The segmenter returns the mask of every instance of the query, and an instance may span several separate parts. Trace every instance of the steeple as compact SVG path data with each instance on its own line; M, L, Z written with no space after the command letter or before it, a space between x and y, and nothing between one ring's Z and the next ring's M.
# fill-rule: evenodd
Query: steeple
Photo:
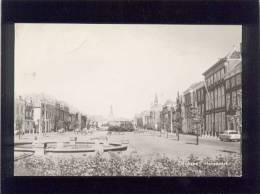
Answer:
M109 119L111 120L115 119L114 118L113 108L111 104L110 108Z
M155 94L154 105L158 105L158 99L157 94Z

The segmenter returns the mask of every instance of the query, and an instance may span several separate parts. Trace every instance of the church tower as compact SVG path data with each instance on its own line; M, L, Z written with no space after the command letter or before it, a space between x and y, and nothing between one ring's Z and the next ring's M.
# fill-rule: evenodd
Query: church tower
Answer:
M113 108L111 104L110 108L109 119L111 120L115 119L114 118Z
M154 105L158 105L158 99L157 94L155 94Z

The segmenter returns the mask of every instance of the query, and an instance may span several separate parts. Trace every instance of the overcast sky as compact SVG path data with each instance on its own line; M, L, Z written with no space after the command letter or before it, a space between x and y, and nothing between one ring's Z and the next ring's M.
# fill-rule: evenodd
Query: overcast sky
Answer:
M128 25L52 24L16 24L15 29L15 90L16 94L36 93L41 92L54 96L71 104L87 114L97 114L107 116L111 105L113 106L115 116L131 118L136 113L148 109L157 92L159 103L163 103L168 99L175 100L178 91L183 92L193 83L203 80L202 73L241 42L241 26L201 25ZM34 71L36 76L31 76Z

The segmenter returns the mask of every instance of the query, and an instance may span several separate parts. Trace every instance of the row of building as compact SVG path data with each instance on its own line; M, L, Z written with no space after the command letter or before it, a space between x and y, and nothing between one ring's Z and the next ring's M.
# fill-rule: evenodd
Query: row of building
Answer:
M36 95L24 96L20 96L15 98L14 123L14 129L19 131L23 133L37 133L41 132L44 133L54 131L61 129L67 130L82 129L86 127L89 122L86 115L85 115L63 102L55 100L42 94L34 94Z
M176 101L168 100L162 105L159 104L157 96L156 96L153 104L149 110L141 112L135 116L135 123L136 127L157 130L163 130L175 132L177 129L183 133L188 133L193 134L198 132L192 115L195 109L196 114L200 121L200 125L199 134L205 136L217 136L225 130L235 130L241 133L242 127L242 68L241 45L239 49L234 49L224 57L220 59L202 74L204 76L204 80L194 83L180 95L178 94Z

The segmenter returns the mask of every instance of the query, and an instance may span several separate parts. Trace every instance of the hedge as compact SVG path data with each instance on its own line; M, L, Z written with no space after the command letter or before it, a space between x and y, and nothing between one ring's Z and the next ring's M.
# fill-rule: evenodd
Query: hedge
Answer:
M191 155L185 160L179 158L175 159L171 159L165 156L158 156L148 159L144 159L140 156L136 154L131 154L127 156L121 156L114 153L110 153L105 156L99 153L95 154L97 155L78 158L73 157L61 158L50 156L45 156L41 157L33 156L17 161L14 168L15 176L215 176L242 176L242 168L240 156L232 154L225 156L220 155L214 158L208 158L199 159L198 157Z

